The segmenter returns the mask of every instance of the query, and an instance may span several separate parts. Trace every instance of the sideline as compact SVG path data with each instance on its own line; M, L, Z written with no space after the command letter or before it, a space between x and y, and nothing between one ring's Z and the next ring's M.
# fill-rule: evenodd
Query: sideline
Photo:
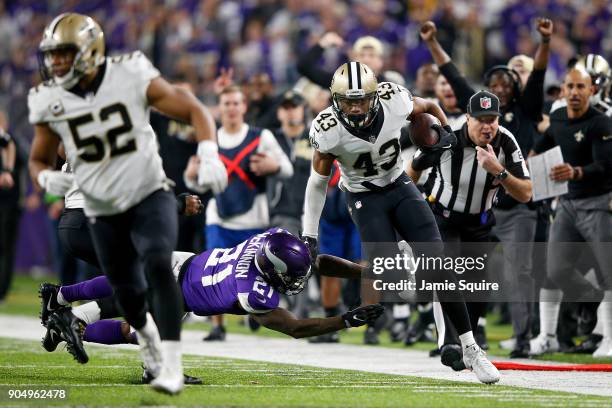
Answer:
M438 359L431 358L423 351L341 344L310 344L304 340L268 338L251 335L228 334L226 342L202 342L204 332L185 330L182 334L183 353L187 355L207 356L303 365L326 368L343 369L407 376L412 376L473 383L478 382L474 374L468 371L454 372L447 367L441 365ZM567 372L503 371L500 385L612 397L612 372ZM4 337L29 340L40 340L44 334L44 329L37 318L21 316L0 315L0 337ZM530 360L495 358L494 361L534 362ZM123 345L119 346L107 346L134 350L136 346ZM537 361L541 364L559 365L555 362Z

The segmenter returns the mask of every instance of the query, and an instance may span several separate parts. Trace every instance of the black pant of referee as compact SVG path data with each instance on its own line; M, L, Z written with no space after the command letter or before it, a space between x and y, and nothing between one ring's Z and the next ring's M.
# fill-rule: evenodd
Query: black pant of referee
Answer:
M480 214L466 214L448 210L438 203L430 203L443 240L445 244L445 252L447 256L471 258L486 257L490 249L491 235L491 230L495 223L495 219L492 211L488 210ZM476 302L466 302L467 307L470 318L470 324L474 331L476 340L483 349L488 348L484 334L484 327L478 325L479 319L485 317L488 303L486 293L481 293ZM438 334L438 344L440 348L445 344L459 344L458 333L446 314L442 312L439 303L434 302L434 313ZM480 271L475 269L460 278L472 282L479 282L486 278L486 267Z

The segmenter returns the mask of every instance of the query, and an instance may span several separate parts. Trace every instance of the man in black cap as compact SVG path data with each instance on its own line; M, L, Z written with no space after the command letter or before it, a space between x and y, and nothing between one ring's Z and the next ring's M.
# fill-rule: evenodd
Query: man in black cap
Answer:
M419 180L421 171L432 166L432 170L425 185L428 200L436 218L444 243L469 242L490 242L490 233L495 221L491 208L500 185L515 199L520 202L528 202L533 194L528 171L519 146L514 137L507 129L499 126L500 104L499 98L490 92L482 90L476 93L470 98L466 115L467 121L462 127L454 132L459 142L453 149L431 154L426 148L417 150L408 173L414 181ZM444 325L438 320L439 345L443 354L447 345L459 344L446 315ZM478 318L486 307L486 302L467 303L472 327L477 327ZM465 256L481 256L484 254L453 254L446 245L448 255ZM479 281L483 276L467 277Z

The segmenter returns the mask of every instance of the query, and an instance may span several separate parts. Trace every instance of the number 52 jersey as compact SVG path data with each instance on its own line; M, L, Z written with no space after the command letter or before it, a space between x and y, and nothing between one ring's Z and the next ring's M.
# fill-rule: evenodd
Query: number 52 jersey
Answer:
M399 141L401 128L406 124L407 119L413 108L412 96L409 91L399 85L388 82L381 82L377 89L381 106L371 127L377 134L370 135L366 138L359 137L353 134L342 125L330 106L320 112L313 122L310 129L310 140L313 147L321 153L327 153L336 157L341 171L340 187L352 193L370 191L378 187L383 187L391 183L404 172L404 164L400 153L401 149Z
M150 194L166 185L166 178L158 152L157 138L149 123L149 107L146 94L150 81L159 76L159 72L140 51L129 54L106 58L105 65L99 67L102 79L97 91L82 97L52 83L41 84L31 89L28 96L29 120L31 124L47 124L53 132L60 136L65 148L67 160L71 165L77 183L85 198L84 210L87 216L111 215L123 212L140 202Z

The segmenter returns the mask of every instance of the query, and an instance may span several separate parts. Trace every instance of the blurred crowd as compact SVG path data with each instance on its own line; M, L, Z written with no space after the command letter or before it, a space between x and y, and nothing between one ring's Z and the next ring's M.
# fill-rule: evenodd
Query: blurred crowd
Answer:
M417 68L431 59L418 34L418 26L429 19L438 25L440 43L466 68L467 75L477 79L487 66L505 62L515 54L533 54L536 38L532 22L536 16L551 17L557 29L551 43L550 81L557 81L570 57L576 54L597 53L605 57L612 55L611 24L612 12L606 0L581 1L573 0L536 0L529 2L512 1L388 0L321 1L274 0L228 1L212 0L124 1L102 0L86 1L18 1L4 0L0 5L0 107L16 97L24 95L31 83L36 82L38 41L42 30L51 17L69 10L91 15L103 25L110 54L141 48L168 77L190 82L203 101L214 101L213 82L221 66L233 66L238 81L246 80L256 73L266 72L278 90L298 80L296 61L300 51L312 45L327 31L336 31L349 45L363 35L373 35L386 45L386 68L399 72L409 81L415 80ZM323 64L330 69L336 67L348 49L340 48L325 52Z
M547 17L553 21L555 29L551 39L545 86L552 89L560 83L569 61L577 55L598 54L612 61L612 4L604 0L541 0L525 1L409 0L300 1L248 0L160 0L22 1L2 0L0 4L0 113L0 126L13 136L17 147L16 166L24 169L14 177L17 194L2 197L2 206L9 208L11 220L20 220L14 244L17 269L39 268L59 274L63 284L83 279L86 268L63 255L55 233L63 201L34 192L24 170L33 130L27 120L27 94L29 88L39 82L38 45L43 28L55 16L67 10L90 15L100 23L105 33L109 55L141 49L169 80L185 83L215 113L221 127L238 129L244 124L270 129L294 168L293 179L268 181L269 219L256 228L285 222L288 229L298 232L301 203L287 204L282 192L300 177L299 186L304 185L309 170L308 121L329 104L329 92L303 77L299 64L306 51L318 44L322 49L316 66L331 73L353 53L360 51L352 46L360 38L371 35L380 41L381 67L375 71L395 74L394 82L403 83L421 96L442 99L452 90L434 65L430 51L419 35L419 27L429 19L436 23L438 41L472 83L482 83L482 75L489 66L507 63L515 54L534 55L540 39L534 23L536 17ZM167 174L177 182L177 194L185 190L182 171L195 148L193 137L182 124L162 119L162 124L153 125L159 133L192 145L164 162ZM207 246L203 220L181 223L184 241L181 250L203 251ZM243 103L245 111L239 118L218 100L236 96L238 111ZM327 216L331 222L350 223L348 215L328 207ZM328 283L325 291L333 293L328 309L334 309L340 290L339 283ZM427 339L431 324L429 319L410 340ZM335 32L342 41L322 40L327 32ZM293 308L300 314L307 314L301 299ZM290 228L286 217L292 217L298 227ZM344 302L350 302L351 291L347 290ZM426 306L418 307L424 314L431 312ZM347 242L353 239L354 231L347 233ZM404 316L406 312L398 309L395 315ZM360 256L353 252L352 259L358 261ZM48 233L40 234L41 224ZM233 83L239 87L228 90Z

